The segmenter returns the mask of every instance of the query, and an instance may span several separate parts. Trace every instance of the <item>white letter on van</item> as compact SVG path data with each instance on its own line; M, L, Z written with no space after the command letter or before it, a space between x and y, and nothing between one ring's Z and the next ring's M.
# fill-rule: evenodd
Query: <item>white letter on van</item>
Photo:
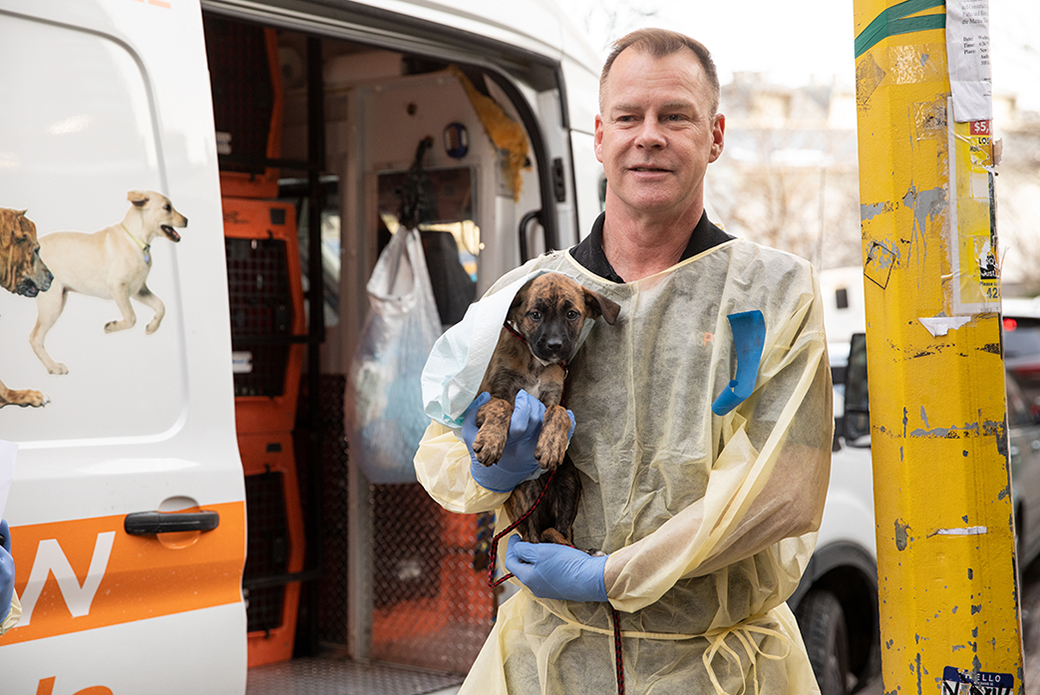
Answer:
M114 542L115 532L106 532L98 534L90 566L86 578L81 586L68 560L56 539L48 539L40 542L28 581L21 598L23 613L18 627L23 627L29 624L33 611L47 580L49 573L53 572L61 593L73 618L88 615L94 597L104 576Z

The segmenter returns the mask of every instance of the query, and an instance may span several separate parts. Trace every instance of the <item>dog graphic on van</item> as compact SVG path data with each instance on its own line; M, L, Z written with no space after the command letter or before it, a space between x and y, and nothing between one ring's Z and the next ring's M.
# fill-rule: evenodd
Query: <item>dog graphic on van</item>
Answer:
M40 246L35 225L26 215L26 210L18 211L0 207L0 286L13 294L32 298L51 287L53 277L39 254ZM13 405L39 407L45 405L49 400L45 394L35 390L11 390L0 381L0 406Z
M68 374L68 366L52 359L44 345L45 337L62 313L69 293L74 292L114 301L121 312L121 319L108 322L103 329L108 333L129 329L137 322L130 298L154 310L154 316L145 329L145 334L153 334L158 328L165 312L164 303L145 285L152 264L151 241L161 235L175 243L182 239L176 229L187 227L187 218L177 211L166 196L153 191L131 190L126 196L132 205L122 221L92 234L66 231L48 234L40 238L40 255L55 277L50 289L37 295L38 319L29 337L32 348L50 374Z

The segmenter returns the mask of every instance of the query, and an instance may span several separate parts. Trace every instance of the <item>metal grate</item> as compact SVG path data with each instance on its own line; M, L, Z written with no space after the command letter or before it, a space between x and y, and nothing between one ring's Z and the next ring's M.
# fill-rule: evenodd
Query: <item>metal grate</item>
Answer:
M285 242L278 239L251 239L225 238L231 313L231 326L234 350L251 353L251 371L234 373L235 396L280 396L284 393L286 368L289 352L289 342L282 342L291 335L294 316Z
M242 24L214 16L207 16L204 26L208 61L212 77L211 81L216 132L230 133L232 152L260 159L268 156L268 144L274 106L274 96L265 30L259 26ZM249 165L223 164L222 169L262 174L264 170L263 163Z
M435 693L453 692L462 681L462 675L430 672L378 663L363 663L331 658L305 658L283 663L249 669L246 695L356 695L423 695Z
M252 579L281 574L287 571L289 551L289 534L287 522L282 473L274 472L245 477L248 524L247 559L244 572L244 581ZM252 588L248 592L247 619L249 632L270 630L281 626L283 617L284 586Z
M348 482L348 453L344 433L344 397L346 378L342 375L322 374L319 395L320 420L322 432L322 471L321 490L323 509L323 525L321 530L322 576L318 584L318 635L321 643L348 646L348 607L349 603L348 582L350 567L348 518L350 501ZM306 486L306 470L301 468L301 482ZM301 400L306 401L306 394Z
M486 574L473 566L478 559L479 516L452 514L440 508L418 484L408 485L381 485L372 487L373 545L373 586L372 657L379 660L453 672L467 672L491 629L495 596L485 583Z

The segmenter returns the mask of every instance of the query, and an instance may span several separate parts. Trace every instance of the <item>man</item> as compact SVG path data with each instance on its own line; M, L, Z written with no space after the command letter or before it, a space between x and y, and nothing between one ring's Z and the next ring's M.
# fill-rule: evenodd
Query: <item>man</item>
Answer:
M626 692L798 694L818 692L794 618L784 602L796 587L813 548L827 487L832 430L830 380L816 276L807 261L731 237L707 221L703 201L705 172L723 151L725 120L717 111L720 86L708 51L690 38L664 30L641 30L618 41L602 72L594 143L608 180L606 208L589 237L571 250L542 256L500 280L482 303L522 281L530 271L561 271L619 303L623 309L613 327L596 323L570 367L567 396L576 424L568 452L582 476L583 494L573 533L576 548L601 550L599 557L565 546L508 541L505 564L525 588L500 607L496 624L462 688L462 693L566 693L615 691L615 658L610 607L620 611L621 657ZM538 470L531 453L541 417L540 403L520 393L503 459L487 469L471 460L474 407L469 408L460 434L450 428L451 417L430 425L414 461L420 481L438 502L453 512L476 512L499 508L514 485Z

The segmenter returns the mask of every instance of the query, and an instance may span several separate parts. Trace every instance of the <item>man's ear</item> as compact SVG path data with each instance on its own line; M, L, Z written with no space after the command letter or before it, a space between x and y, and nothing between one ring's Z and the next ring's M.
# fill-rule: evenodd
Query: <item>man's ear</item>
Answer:
M601 164L603 162L602 153L603 124L603 120L601 115L597 114L595 118L594 127L594 148L597 159Z
M724 114L719 113L714 116L713 123L713 142L711 148L711 157L709 162L713 162L717 160L721 154L724 148L724 142L726 119Z

